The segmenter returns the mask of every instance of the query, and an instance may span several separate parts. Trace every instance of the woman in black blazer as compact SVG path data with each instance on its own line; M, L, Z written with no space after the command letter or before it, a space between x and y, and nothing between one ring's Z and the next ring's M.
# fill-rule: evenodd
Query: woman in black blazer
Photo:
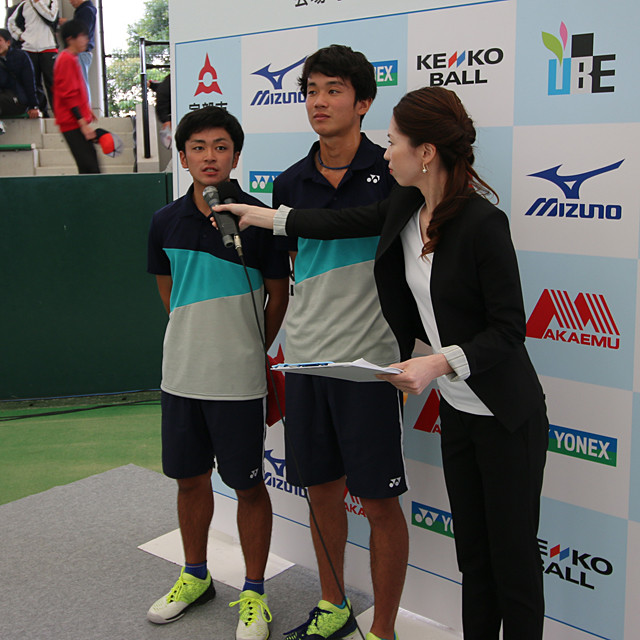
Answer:
M497 640L502 626L504 640L542 640L544 609L542 566L537 540L540 498L548 438L548 423L542 389L524 345L526 323L517 262L505 214L483 197L493 191L473 170L475 128L455 93L440 87L427 87L406 94L395 108L389 129L389 147L385 156L399 185L384 202L366 207L340 210L268 210L243 206L228 207L241 216L241 228L252 223L289 234L318 239L380 235L374 269L382 310L399 343L403 361L393 364L404 372L382 377L406 393L420 393L435 379L441 391L441 442L444 472L453 518L458 565L463 576L463 626L465 640ZM431 344L434 354L411 358L416 337Z

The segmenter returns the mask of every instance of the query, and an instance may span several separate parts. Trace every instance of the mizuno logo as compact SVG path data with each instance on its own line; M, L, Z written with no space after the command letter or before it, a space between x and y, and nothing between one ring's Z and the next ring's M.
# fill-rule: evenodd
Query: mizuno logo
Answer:
M270 81L273 87L273 89L277 91L282 90L282 84L284 76L290 71L302 64L306 60L306 56L298 61L287 67L277 71L271 71L270 69L271 63L260 69L252 73L252 75L259 75L264 77Z
M265 456L266 460L272 465L278 477L284 477L285 464L285 460L277 458L273 455L273 450L265 450Z
M607 166L580 174L566 175L562 176L557 173L562 164L536 173L529 174L530 177L537 177L542 178L551 182L561 189L565 196L570 199L579 199L579 191L582 185L587 179L618 169L625 160L622 160Z

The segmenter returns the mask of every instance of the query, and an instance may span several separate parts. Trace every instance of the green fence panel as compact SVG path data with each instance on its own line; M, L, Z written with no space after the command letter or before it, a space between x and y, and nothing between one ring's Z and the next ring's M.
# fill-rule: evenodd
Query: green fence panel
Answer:
M2 346L0 353L0 399L53 397L117 392L159 387L162 340L167 318L157 293L154 277L146 273L147 232L152 213L171 200L171 174L104 174L48 177L0 178L0 326Z

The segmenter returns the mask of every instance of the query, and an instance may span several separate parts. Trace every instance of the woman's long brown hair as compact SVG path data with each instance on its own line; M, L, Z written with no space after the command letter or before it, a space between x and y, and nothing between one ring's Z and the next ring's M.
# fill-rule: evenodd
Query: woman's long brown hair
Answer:
M476 139L476 132L472 121L458 97L453 91L440 87L425 87L407 93L393 109L393 113L396 125L401 132L409 138L414 147L427 143L434 145L448 174L442 201L436 206L427 230L428 242L423 246L422 255L432 252L436 247L441 236L443 224L457 215L468 199L472 196L478 194L485 196L492 194L498 200L496 192L480 178L473 167L474 160L473 145Z

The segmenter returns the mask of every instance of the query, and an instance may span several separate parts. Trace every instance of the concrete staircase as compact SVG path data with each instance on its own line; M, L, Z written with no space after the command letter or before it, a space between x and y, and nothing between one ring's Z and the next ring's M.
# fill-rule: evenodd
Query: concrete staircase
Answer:
M36 176L73 175L78 173L76 165L63 137L60 133L53 119L4 119L5 134L0 135L0 177L15 176ZM133 118L101 118L92 124L117 134L124 142L124 151L120 156L113 158L104 155L98 146L97 150L102 173L133 173L135 166Z

